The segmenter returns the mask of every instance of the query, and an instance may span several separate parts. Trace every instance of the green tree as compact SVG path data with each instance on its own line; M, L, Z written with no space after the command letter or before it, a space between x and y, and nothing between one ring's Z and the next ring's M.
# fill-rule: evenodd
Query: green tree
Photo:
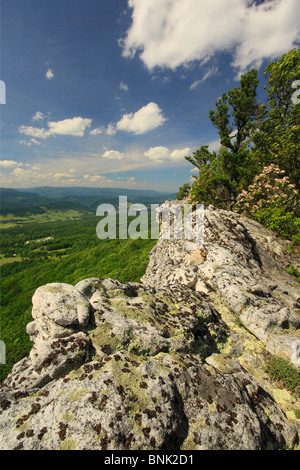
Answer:
M221 145L230 150L233 156L237 156L244 146L244 142L249 137L254 124L259 106L257 100L257 88L259 81L257 78L257 70L253 69L241 77L240 86L223 94L222 98L216 103L217 111L210 110L209 116L214 126L218 129Z
M267 105L262 105L259 109L257 125L252 134L251 139L254 145L252 156L252 160L255 166L261 171L264 166L274 163L284 170L292 182L299 191L300 187L300 105L293 102L293 96L296 90L293 88L293 84L296 80L300 80L300 50L293 49L276 61L271 62L265 69L265 74L267 78L267 84L265 88L267 92Z
M242 186L248 184L254 176L250 163L251 149L249 145L249 138L254 127L259 105L257 101L257 87L259 82L257 78L257 71L253 69L241 77L240 86L224 94L216 103L216 110L210 110L209 117L212 123L218 130L220 138L221 147L218 153L209 151L207 146L203 146L195 152L192 157L184 157L199 169L199 176L195 181L192 188L192 199L207 203L212 203L220 207L231 209Z
M192 157L190 156L185 157L188 161L194 165L199 171L199 175L193 175L194 179L190 192L191 203L195 203L200 202L226 208L231 202L231 185L228 176L224 174L221 156L222 152L217 153L208 151L209 145L204 145L194 152Z
M191 187L189 183L185 183L182 187L179 188L179 191L176 196L177 200L182 200L186 198L189 194Z

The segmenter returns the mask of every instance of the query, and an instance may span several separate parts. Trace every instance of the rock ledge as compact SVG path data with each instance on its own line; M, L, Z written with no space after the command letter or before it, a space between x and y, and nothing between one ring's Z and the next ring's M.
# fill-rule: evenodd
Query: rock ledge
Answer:
M0 448L4 449L151 450L159 449L174 450L233 450L294 449L299 445L300 403L294 395L277 387L264 372L264 361L267 354L279 354L289 358L299 368L298 346L300 342L299 285L284 269L291 261L283 243L259 225L237 214L209 207L205 212L205 234L203 247L193 246L185 240L163 240L163 226L160 238L151 253L148 267L141 284L129 283L124 284L112 279L87 278L74 286L55 283L39 287L33 297L32 322L27 325L27 332L34 343L29 356L16 364L0 388Z

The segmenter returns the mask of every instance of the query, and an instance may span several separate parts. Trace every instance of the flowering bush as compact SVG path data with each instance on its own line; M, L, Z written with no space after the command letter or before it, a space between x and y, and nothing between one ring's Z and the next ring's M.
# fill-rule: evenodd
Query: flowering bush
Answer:
M237 199L236 207L247 215L254 218L268 227L277 231L280 235L289 237L296 234L299 230L300 223L300 219L296 217L295 213L299 200L299 192L285 174L285 170L281 170L278 166L273 164L264 168L262 173L256 176L252 185L248 186L248 191L244 190L240 193Z

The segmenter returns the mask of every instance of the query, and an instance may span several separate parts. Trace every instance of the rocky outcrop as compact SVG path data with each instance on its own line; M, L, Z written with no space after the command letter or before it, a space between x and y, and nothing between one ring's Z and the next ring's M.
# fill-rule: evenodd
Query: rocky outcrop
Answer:
M182 284L207 295L216 294L238 319L258 338L263 341L269 351L278 354L284 352L296 366L300 362L295 353L295 345L300 339L299 333L300 321L300 298L299 283L286 273L285 268L291 260L284 243L277 240L274 234L257 223L235 213L222 210L215 210L211 205L204 213L204 244L202 248L187 242L184 238L180 240L172 240L168 243L161 237L151 253L150 260L146 273L142 279L144 284L156 287Z
M74 286L63 284L51 284L38 288L33 298L32 321L26 328L34 344L29 356L16 364L0 388L0 449L72 449L131 450L272 449L293 449L299 445L300 404L297 397L273 384L263 368L266 354L273 353L285 355L297 366L299 357L296 348L299 343L299 289L296 281L285 272L284 267L289 263L284 245L260 225L231 212L215 210L210 207L205 213L204 244L201 248L185 240L163 239L163 233L151 253L149 265L141 283L122 283L112 279L87 278Z

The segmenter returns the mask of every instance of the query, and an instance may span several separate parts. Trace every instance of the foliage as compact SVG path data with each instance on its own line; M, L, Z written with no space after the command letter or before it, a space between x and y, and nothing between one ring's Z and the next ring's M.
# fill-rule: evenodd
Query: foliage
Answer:
M289 265L285 270L292 276L300 282L300 271L294 266L293 265Z
M221 148L218 153L209 151L207 145L194 152L193 157L187 156L186 159L199 169L199 176L195 181L192 188L192 196L193 202L212 203L220 207L231 208L235 200L240 186L249 182L249 178L253 177L249 162L250 150L246 144L253 128L257 112L259 107L256 99L258 82L256 70L253 69L241 77L240 86L224 94L216 103L216 110L210 110L209 117L212 123L218 130L220 138Z
M186 157L186 159L199 169L199 177L194 176L195 180L190 191L190 199L191 203L195 203L204 201L208 204L219 205L217 206L226 207L226 203L229 197L230 188L230 184L227 177L222 172L216 152L210 153L207 146L203 146L194 152L192 157Z
M300 244L299 227L300 154L300 105L292 99L296 92L293 85L300 77L300 50L293 49L278 60L270 63L265 70L266 81L266 104L261 105L257 98L257 70L251 70L241 77L240 85L224 94L216 103L216 109L209 112L209 117L212 123L218 130L221 146L219 152L210 152L207 145L202 146L186 159L199 170L190 189L190 200L192 204L201 203L231 210L236 208L243 211L280 235L292 240L292 246Z
M278 232L281 236L286 237L297 234L300 224L300 219L296 217L296 211L299 200L299 193L286 175L284 170L280 170L279 166L271 165L264 168L262 173L254 178L253 184L248 187L248 190L243 190L237 198L236 208L242 210L245 214L254 218L269 228Z
M182 187L179 188L179 192L176 195L176 199L178 200L182 200L188 197L189 193L191 188L189 183L185 183Z
M259 82L257 78L257 71L253 69L241 77L240 86L235 88L227 93L224 93L222 97L216 104L217 110L210 110L209 116L214 126L218 129L221 145L231 150L232 155L238 155L243 143L249 137L258 109L258 104L256 99L257 93L257 87ZM231 113L229 112L231 107Z
M300 78L300 49L293 49L289 53L285 54L277 61L272 62L266 67L265 72L267 79L267 84L265 88L267 92L267 105L262 105L259 110L256 129L251 138L254 144L253 155L253 160L262 167L272 163L277 165L284 170L298 190L300 190L300 106L293 103L292 97L295 92L293 88L293 82Z
M300 376L299 372L293 365L289 360L279 356L270 356L266 360L265 367L266 371L271 378L276 381L281 388L285 388L291 392L296 394L300 399Z

